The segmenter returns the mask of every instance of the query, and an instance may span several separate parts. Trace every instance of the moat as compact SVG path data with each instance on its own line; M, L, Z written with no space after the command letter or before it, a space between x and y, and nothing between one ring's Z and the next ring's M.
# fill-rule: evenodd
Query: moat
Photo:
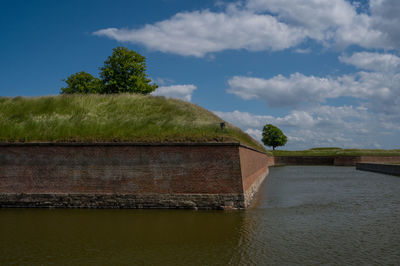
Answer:
M0 209L0 265L47 265L51 264L76 265L122 265L145 264L176 265L246 265L257 265L274 264L281 265L304 264L311 265L332 263L344 265L365 264L395 265L400 261L400 177L355 170L355 167L313 166L271 167L269 175L261 187L250 209L237 211L148 210L42 209Z

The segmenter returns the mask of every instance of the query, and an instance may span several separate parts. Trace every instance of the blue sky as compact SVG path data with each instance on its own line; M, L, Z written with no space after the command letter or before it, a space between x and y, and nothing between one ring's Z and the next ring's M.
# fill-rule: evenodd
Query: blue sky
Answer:
M153 0L143 1L4 1L0 1L0 27L2 34L0 45L0 96L30 96L57 95L64 84L63 78L83 70L96 76L106 57L110 55L114 47L125 46L147 57L147 73L160 87L154 94L187 100L211 110L224 119L238 126L259 140L262 126L269 122L281 128L289 139L285 149L302 149L320 146L335 146L351 148L400 148L400 24L400 1L392 0L351 1L339 0L258 0L224 1Z

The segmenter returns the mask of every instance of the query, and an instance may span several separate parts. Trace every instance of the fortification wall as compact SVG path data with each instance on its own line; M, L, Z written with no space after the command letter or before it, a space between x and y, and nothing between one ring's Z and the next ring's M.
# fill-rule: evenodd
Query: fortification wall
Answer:
M354 166L358 163L362 162L369 163L400 163L400 156L274 156L274 165L324 165L347 166Z
M120 144L55 144L4 144L0 146L0 207L43 207L152 208L244 208L252 198L245 198L242 175L246 182L257 182L257 176L262 177L268 173L268 168L264 164L267 155L235 144Z
M361 156L360 161L358 162L363 163L388 163L388 164L392 163L396 163L396 164L400 163L400 156Z
M268 169L270 161L267 159L274 157L269 157L264 154L244 147L239 148L242 182L246 208L250 203L256 192L258 191L261 184L268 174L269 170Z
M275 165L279 166L280 165L333 165L334 163L334 157L324 156L274 156L274 161Z
M400 165L383 164L379 163L357 163L356 165L356 169L358 170L369 171L387 174L391 175L395 175L400 176Z

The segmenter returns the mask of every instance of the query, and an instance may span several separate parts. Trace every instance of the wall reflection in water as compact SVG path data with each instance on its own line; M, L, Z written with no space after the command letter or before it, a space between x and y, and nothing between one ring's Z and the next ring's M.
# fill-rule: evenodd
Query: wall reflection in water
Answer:
M368 172L359 172L350 167L289 166L272 168L250 210L242 211L143 210L0 209L0 265L15 264L19 265L48 264L101 265L142 264L165 265L210 265L321 264L325 263L348 264L395 264L400 261L400 192L400 178Z

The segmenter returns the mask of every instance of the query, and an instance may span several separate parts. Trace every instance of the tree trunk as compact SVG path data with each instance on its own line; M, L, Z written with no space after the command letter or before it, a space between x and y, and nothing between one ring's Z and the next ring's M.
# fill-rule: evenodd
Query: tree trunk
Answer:
M275 146L273 146L273 150L275 150Z

